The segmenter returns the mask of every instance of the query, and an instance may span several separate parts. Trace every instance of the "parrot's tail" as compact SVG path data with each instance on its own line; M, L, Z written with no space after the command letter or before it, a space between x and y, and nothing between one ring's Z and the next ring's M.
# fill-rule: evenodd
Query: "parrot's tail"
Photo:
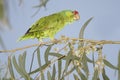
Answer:
M26 37L25 36L21 36L17 41L17 42L21 41L26 40Z
M17 41L17 42L29 39L36 38L34 36L30 36L33 34L28 33L30 34L25 34L25 35L20 37Z
M46 35L45 37L43 32L26 32L28 33L24 33L26 34L22 36L17 40L17 42L29 39L32 39L37 38L40 42L43 38L47 38L47 37Z

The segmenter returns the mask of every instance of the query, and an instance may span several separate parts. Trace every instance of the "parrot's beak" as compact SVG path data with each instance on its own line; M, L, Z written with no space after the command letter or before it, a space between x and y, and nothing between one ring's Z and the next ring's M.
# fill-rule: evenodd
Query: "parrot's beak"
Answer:
M79 14L76 14L74 17L75 20L79 20L80 18Z

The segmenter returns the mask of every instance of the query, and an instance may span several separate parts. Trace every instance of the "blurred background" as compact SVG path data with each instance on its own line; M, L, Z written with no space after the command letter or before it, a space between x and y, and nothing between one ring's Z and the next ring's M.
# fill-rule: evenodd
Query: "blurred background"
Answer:
M90 24L88 26L85 31L84 38L88 39L99 40L107 40L120 41L120 4L120 0L97 0L88 1L84 0L84 1L79 0L73 1L75 0L0 0L0 50L11 49L22 47L26 45L30 45L32 44L39 43L37 39L32 40L28 40L19 42L17 42L17 39L24 34L29 27L37 20L41 17L46 16L53 13L58 12L62 10L70 9L71 10L75 10L79 11L80 15L80 20L75 22L72 24L68 25L61 31L55 36L55 38L59 38L61 35L65 35L65 36L78 38L79 32L81 27L84 23L85 21L91 17L94 17ZM106 59L109 60L112 64L117 65L118 54L119 48L120 50L120 45L105 45L103 51L104 55L106 55ZM106 73L107 73L111 80L115 80L118 78L114 74L115 71L108 68ZM3 53L1 54L0 55L0 63L1 65L5 63L7 63L7 58L9 54ZM92 55L87 55L90 56Z

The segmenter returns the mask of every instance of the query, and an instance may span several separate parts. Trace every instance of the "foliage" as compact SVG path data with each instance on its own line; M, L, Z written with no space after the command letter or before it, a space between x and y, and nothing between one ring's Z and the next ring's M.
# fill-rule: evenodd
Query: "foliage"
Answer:
M19 54L18 59L16 55L9 56L8 59L8 70L10 71L6 71L7 75L3 76L4 77L0 76L0 79L5 80L19 80L23 79L28 80L39 80L37 79L46 80L64 80L68 79L69 76L73 76L75 80L88 80L92 73L92 80L102 80L100 79L106 80L110 80L109 77L106 72L106 67L110 67L108 68L111 69L118 71L118 80L120 80L120 52L119 50L118 57L118 65L116 66L111 63L107 60L106 59L102 52L104 44L104 41L101 43L88 40L84 40L84 32L87 26L93 18L89 18L82 27L80 31L79 38L77 39L72 39L68 37L62 36L60 40L55 40L51 42L53 43L47 44L42 44L37 47L33 52L31 64L28 64L27 59L27 51L25 51L21 54ZM0 20L3 20L4 15L4 11L5 11L3 7L4 7L3 2L5 0L0 0ZM49 0L40 0L40 4L36 6L34 6L34 8L38 8L38 10L35 14L39 11L40 7L46 7L46 5ZM33 63L37 63L34 61L34 57L35 55L37 56L36 59L37 57L38 68L36 68L32 69L33 65ZM4 46L1 36L0 37L0 45ZM93 73L91 72L90 71L89 65L93 65L93 69L92 67ZM87 55L89 54L93 54L93 57L91 58L90 59ZM46 47L45 52L41 52L41 51L43 48L41 47ZM95 59L94 60L94 55L98 54L97 55L99 56ZM42 59L41 54L44 54L44 63L43 61L43 57ZM23 1L24 0L18 0L21 2L18 4L22 5L21 4ZM0 67L0 72L2 75L2 69L4 69ZM26 66L31 68L28 70L26 67ZM11 52L15 52L14 50ZM59 46L63 45L62 46L62 47ZM102 77L99 76L102 75ZM20 76L15 76L18 75ZM1 50L0 52L1 54Z
M26 57L27 53L26 51L18 56L18 58L17 59L15 55L9 57L8 62L8 66L10 74L10 78L11 80L15 79L38 80L38 79L45 80L65 80L69 77L67 76L73 76L75 80L88 80L90 75L91 74L90 69L88 64L93 64L93 68L92 69L94 73L93 72L92 80L102 80L100 79L106 80L110 80L106 73L106 72L105 68L108 67L111 69L118 71L118 76L120 73L119 65L120 63L120 57L118 57L118 66L115 66L105 59L105 57L102 52L102 51L104 44L96 42L92 42L88 40L81 40L85 37L83 37L84 33L86 27L92 19L91 17L89 20L87 20L80 30L79 39L73 39L63 36L61 37L61 41L55 40L51 43L50 44L46 44L40 45L34 50L32 58L31 65L28 65L26 62ZM38 68L36 68L32 69L34 61L34 55L36 55L38 66ZM87 57L88 54L90 54L93 53L93 55L97 54L98 56L96 59ZM43 52L41 53L41 50L43 46L46 47L45 52L43 53ZM40 54L45 54L44 55L44 60L45 60L44 62L42 61L43 59ZM19 75L19 79L15 74L15 72L16 70ZM28 70L27 70L25 65L29 66L30 68L29 72ZM101 79L100 74L102 74L102 78ZM118 77L118 80L119 80L119 76ZM62 47L59 46L62 45ZM120 51L119 54L120 56ZM33 76L34 74L34 78ZM45 77L46 76L48 77Z

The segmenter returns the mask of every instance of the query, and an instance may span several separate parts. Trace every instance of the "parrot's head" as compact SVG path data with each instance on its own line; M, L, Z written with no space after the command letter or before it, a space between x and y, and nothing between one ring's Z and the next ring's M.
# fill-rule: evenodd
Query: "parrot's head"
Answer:
M78 11L74 10L76 11L72 11L73 15L73 19L75 20L79 20L80 19L80 15L79 15Z
M72 22L80 19L80 16L78 11L74 10L75 11L69 10L64 10L64 13L68 21Z

